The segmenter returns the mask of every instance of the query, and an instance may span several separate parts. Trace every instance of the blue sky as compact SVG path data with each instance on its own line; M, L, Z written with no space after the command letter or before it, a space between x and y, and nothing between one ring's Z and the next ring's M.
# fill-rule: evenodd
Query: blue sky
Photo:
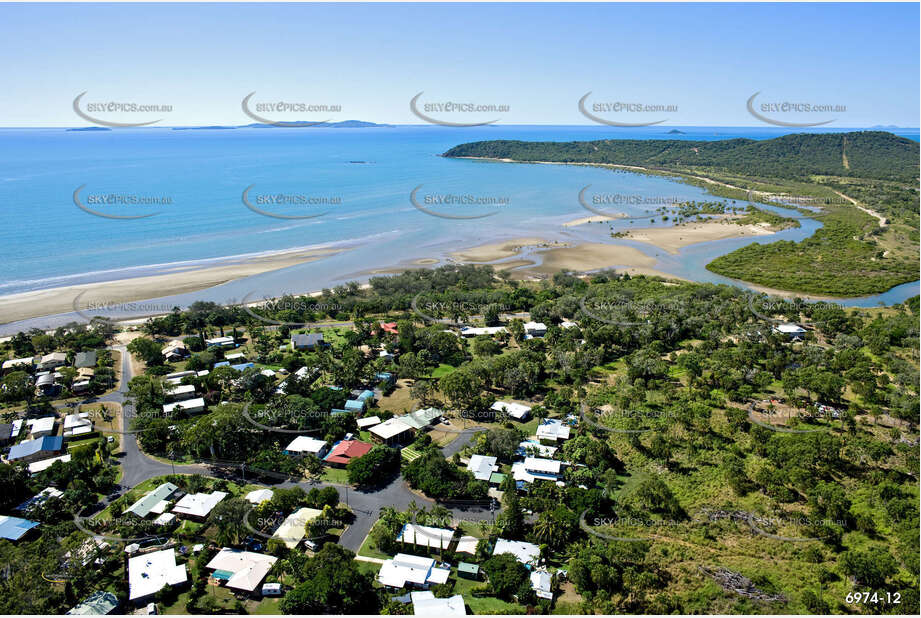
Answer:
M342 113L298 116L310 119L359 119L380 122L421 123L409 110L409 99L422 90L426 100L508 105L511 111L497 115L504 124L592 124L577 108L579 97L592 90L591 102L618 101L677 106L677 112L610 116L613 120L667 120L670 125L764 126L746 111L746 99L761 90L760 102L810 102L846 106L846 112L795 117L807 120L837 119L830 127L919 126L919 4L840 4L606 4L365 4L31 5L0 5L0 47L5 88L0 92L1 126L87 126L70 108L75 95L87 90L85 101L116 101L172 105L162 125L251 123L241 110L241 98L256 90L254 101L283 101L341 105ZM467 114L463 119L479 120L491 118Z

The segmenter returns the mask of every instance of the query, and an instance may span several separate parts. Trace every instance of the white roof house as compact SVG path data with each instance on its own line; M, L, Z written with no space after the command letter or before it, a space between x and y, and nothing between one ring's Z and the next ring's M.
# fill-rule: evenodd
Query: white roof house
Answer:
M65 365L67 360L67 355L63 352L52 352L41 357L40 366L45 369L48 369Z
M59 498L63 496L63 492L56 488L52 487L47 487L34 496L17 506L14 510L21 511L25 511L34 506L38 506L42 504L50 498Z
M274 492L269 489L260 489L249 492L245 497L246 500L253 504L257 505L270 500L273 498Z
M204 411L205 407L205 402L203 398L195 398L163 405L163 411L164 415L168 416L172 414L180 408L187 413L199 413Z
M465 326L460 328L460 334L465 337L469 336L488 335L492 335L507 332L507 328L503 326L487 327L475 327Z
M227 587L250 592L255 591L277 561L276 557L263 554L227 548L223 548L208 564L205 568L229 572L233 574L226 582Z
M294 549L306 534L306 526L314 519L322 515L322 511L315 509L304 507L288 516L285 520L274 533L271 538L280 540L285 544L288 549Z
M176 516L172 513L163 513L156 518L153 523L162 526L170 524L176 520Z
M520 422L527 420L530 416L531 407L526 405L514 402L509 402L497 401L491 406L491 410L498 412L504 411L511 418Z
M413 428L398 418L394 417L369 429L370 433L384 440L392 438L412 429Z
M312 454L321 458L327 449L327 441L305 436L298 436L288 444L284 449L286 453L293 454Z
M363 429L367 428L372 427L381 423L380 417L376 416L358 419L357 420L357 425L359 429Z
M188 494L178 501L171 511L174 513L192 517L203 518L207 516L216 505L228 495L226 492L215 491L209 494L202 493L192 494Z
M53 416L34 419L30 419L26 421L30 428L30 432L33 437L39 437L49 435L53 432L56 422L56 418Z
M464 599L461 595L454 595L448 598L436 598L433 592L429 591L414 591L409 594L413 605L413 614L417 616L467 616Z
M567 329L571 328L576 327L579 325L577 323L570 321L562 321L559 326L563 329Z
M218 337L205 340L205 344L209 346L232 347L235 343L235 339L231 336L225 336L223 337Z
M431 549L447 549L450 544L454 534L454 530L419 525L412 523L408 523L403 526L397 538L397 542L410 543L414 545L419 545L427 547Z
M551 600L553 599L552 588L552 575L548 572L544 570L535 570L530 573L530 581L531 587L539 598Z
M524 329L527 334L533 336L541 336L545 334L547 330L545 323L539 322L529 321L524 324Z
M30 474L36 474L52 466L56 462L66 463L71 461L71 454L60 456L42 460L28 464L28 470Z
M5 370L12 369L19 366L31 366L33 362L33 357L22 357L24 358L12 359L4 361L2 365L2 369Z
M166 395L169 399L176 401L181 400L185 400L193 398L195 394L195 386L191 384L176 384L167 390Z
M500 538L496 542L492 555L499 555L505 553L514 555L517 560L523 564L529 564L536 565L540 555L540 550L538 546L534 544L520 541L512 541Z
M518 462L512 465L512 472L514 480L519 481L523 481L529 483L538 480L558 481L561 476L562 462L555 460L546 459L531 457L526 457L523 462Z
M545 458L552 458L558 449L557 447L542 444L536 441L527 440L519 443L518 453L526 456L533 453Z
M65 416L63 437L71 437L91 433L93 429L93 423L89 419L89 413L81 413L77 414L70 414Z
M175 550L171 548L130 558L128 562L129 580L129 599L133 601L151 596L167 586L183 584L187 581L187 574L186 565L176 565Z
M569 425L557 419L544 419L537 428L536 433L538 439L543 440L557 441L569 439L571 429Z
M772 332L783 334L792 337L800 337L807 331L797 324L789 323L781 323L772 327Z
M493 472L497 472L499 468L496 457L477 455L472 455L468 463L467 468L473 475L475 479L480 480L489 481L490 477Z
M450 574L450 569L435 568L435 559L400 553L383 563L377 577L378 582L385 586L396 588L402 588L409 584L424 587L433 584L441 584L446 582Z

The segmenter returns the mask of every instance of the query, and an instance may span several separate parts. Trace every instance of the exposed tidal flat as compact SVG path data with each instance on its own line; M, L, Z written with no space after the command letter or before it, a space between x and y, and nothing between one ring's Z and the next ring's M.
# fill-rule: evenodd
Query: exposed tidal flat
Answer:
M607 137L653 139L666 137L667 130L656 127L613 132L605 127L487 127L464 129L424 126L338 130L324 128L217 131L124 130L105 132L68 132L63 129L0 130L0 202L9 222L0 232L8 256L0 268L0 331L7 333L30 327L51 327L77 318L72 305L79 294L81 306L144 300L155 306L185 306L194 301L236 302L313 291L374 275L452 263L491 263L519 278L545 275L560 269L588 271L606 268L692 280L747 285L707 271L708 261L747 244L806 239L822 224L805 218L800 228L763 233L738 224L713 222L675 226L655 212L659 204L717 199L699 187L632 171L569 165L509 165L436 156L456 144L480 139L587 140ZM170 199L155 206L93 206L111 214L154 214L141 220L114 220L93 216L74 205L73 192L84 185L83 196L100 193ZM774 137L784 132L773 129L690 128L682 138ZM918 292L916 282L873 297L843 301L850 306L898 302ZM303 219L283 219L253 212L240 197L249 186L251 202L277 194L314 200L258 201L259 210L283 216L311 216ZM600 203L587 210L578 197L587 185L590 194L628 196L624 203ZM409 199L415 189L423 211ZM796 212L767 207L782 215Z

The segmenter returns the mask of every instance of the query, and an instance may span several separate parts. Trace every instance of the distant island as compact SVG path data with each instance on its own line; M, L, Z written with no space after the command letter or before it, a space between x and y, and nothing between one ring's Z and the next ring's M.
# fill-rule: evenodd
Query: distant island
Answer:
M669 131L668 130L667 134L684 134L686 133L682 131L677 129L673 129Z
M204 126L172 127L172 130L227 130L245 128L308 128L312 127L325 128L392 128L396 125L382 124L357 120L348 120L337 122L323 122L301 121L281 122L272 124L270 123L252 123L244 125L226 126L220 125Z
M67 128L66 131L82 132L83 131L111 131L111 128L104 127L90 126L92 127L87 127Z
M674 176L724 198L773 204L782 208L813 207L802 211L823 224L811 237L795 242L754 243L714 259L706 268L721 275L775 289L819 295L850 297L880 293L918 278L917 256L919 251L918 142L880 130L842 133L793 134L766 140L739 138L712 141L658 140L602 140L586 142L533 142L506 140L481 141L454 146L442 155L451 158L476 158L516 162L582 164L627 168L644 173Z

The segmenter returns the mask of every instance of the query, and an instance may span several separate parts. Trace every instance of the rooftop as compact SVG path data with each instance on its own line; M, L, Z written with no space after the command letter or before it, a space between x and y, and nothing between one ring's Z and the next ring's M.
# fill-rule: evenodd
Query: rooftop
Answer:
M334 445L329 454L325 457L325 461L332 463L346 464L353 459L362 457L373 449L373 445L368 443L357 440L342 440Z
M202 493L192 494L188 494L178 501L171 511L175 513L196 517L206 517L216 505L228 495L226 492L215 491L209 494Z
M536 564L540 554L540 550L538 546L534 544L525 542L508 540L500 538L496 542L492 555L499 555L504 553L508 553L514 555L518 561L524 564Z
M129 598L132 600L144 598L154 594L165 587L185 583L187 579L186 565L176 565L175 550L171 548L130 558L128 562L129 580Z

